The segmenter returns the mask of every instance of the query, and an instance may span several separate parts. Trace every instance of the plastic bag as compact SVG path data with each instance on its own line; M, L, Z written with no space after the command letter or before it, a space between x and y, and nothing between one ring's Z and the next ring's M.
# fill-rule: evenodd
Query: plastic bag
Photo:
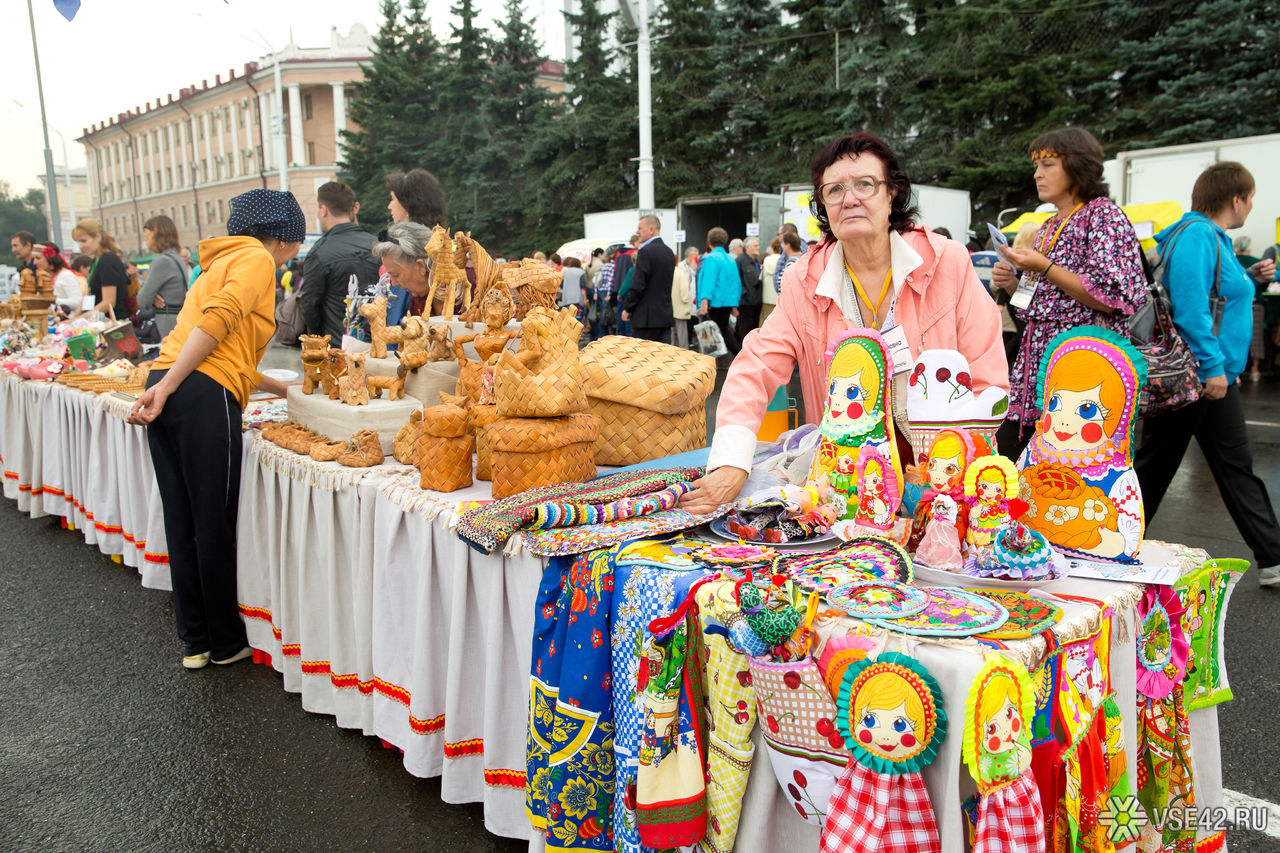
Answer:
M714 321L706 320L697 324L694 328L697 339L698 352L717 358L728 354L728 350L718 325Z

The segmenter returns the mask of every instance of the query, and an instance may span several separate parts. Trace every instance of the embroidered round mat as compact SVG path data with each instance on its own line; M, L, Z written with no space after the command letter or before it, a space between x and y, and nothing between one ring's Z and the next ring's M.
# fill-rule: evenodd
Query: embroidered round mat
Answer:
M855 538L834 550L818 554L792 554L783 558L777 570L805 590L824 594L835 588L855 581L885 579L910 584L914 575L911 559L897 543L882 538L869 536Z
M1008 619L1000 628L981 634L985 639L1020 639L1036 635L1054 626L1062 617L1063 613L1060 607L1044 600L1018 591L999 589L978 589L974 591L994 601L1004 607L1008 614Z
M902 633L938 636L961 637L984 633L1001 627L1008 618L1008 613L1002 605L981 595L960 589L936 587L924 587L930 598L928 605L916 614L897 619L872 619L873 623Z
M867 580L845 584L826 593L827 602L851 616L861 618L896 618L911 615L925 609L930 598L928 593L916 587L887 580Z

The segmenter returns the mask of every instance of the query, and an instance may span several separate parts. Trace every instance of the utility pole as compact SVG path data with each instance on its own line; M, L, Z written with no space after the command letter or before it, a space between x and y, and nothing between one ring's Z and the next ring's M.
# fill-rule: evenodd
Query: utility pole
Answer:
M654 169L653 165L652 146L651 81L651 53L649 11L648 0L638 0L638 12L637 16L638 38L637 50L638 66L639 156L638 181L639 209L648 212L655 210Z
M48 189L50 226L50 234L53 240L60 248L63 244L60 213L58 204L55 172L50 144L41 73L33 11L31 0L27 0L33 51L37 80L44 144L44 155L46 170L46 185Z

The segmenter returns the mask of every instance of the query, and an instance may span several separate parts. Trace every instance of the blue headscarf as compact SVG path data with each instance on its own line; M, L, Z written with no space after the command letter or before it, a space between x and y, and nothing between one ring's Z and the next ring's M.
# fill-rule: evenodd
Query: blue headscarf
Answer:
M227 231L230 236L272 236L286 243L302 242L305 236L305 217L298 202L292 193L265 189L254 189L230 199L231 213L227 223Z

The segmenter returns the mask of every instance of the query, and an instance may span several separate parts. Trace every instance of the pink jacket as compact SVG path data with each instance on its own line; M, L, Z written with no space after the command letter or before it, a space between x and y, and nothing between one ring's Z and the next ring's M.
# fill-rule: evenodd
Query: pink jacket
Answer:
M819 282L840 245L830 239L804 255L784 273L778 304L762 326L748 335L729 372L719 399L716 428L708 469L728 465L749 470L757 430L775 390L790 380L793 367L799 366L807 423L818 423L826 397L825 351L837 334L855 327L832 298L817 294ZM913 360L925 349L955 349L969 360L975 395L992 384L1008 390L1009 380L998 308L978 278L963 245L931 232L916 228L901 235L902 241L894 245L895 323L903 326ZM894 400L900 430L904 428L905 394ZM895 392L905 385L897 382Z

